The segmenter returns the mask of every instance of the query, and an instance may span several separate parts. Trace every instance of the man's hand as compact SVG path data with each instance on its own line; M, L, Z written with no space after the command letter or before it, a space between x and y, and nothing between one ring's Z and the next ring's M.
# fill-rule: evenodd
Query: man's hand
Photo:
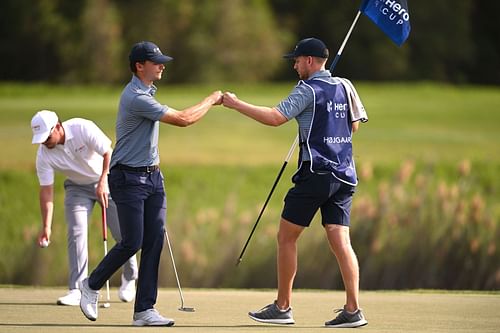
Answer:
M233 93L229 92L225 92L223 96L223 100L222 101L224 106L229 108L233 108L234 109L237 104L238 104L239 100L237 96Z
M234 93L229 92L225 92L223 96L223 105L228 108L233 109L253 119L258 121L263 124L271 126L278 126L286 122L287 118L280 112L275 108L268 107L264 106L259 106L251 104L239 99Z
M97 198L103 207L108 208L108 193L109 193L107 185L107 176L105 180L106 181L99 181L99 182L96 188L96 194Z
M214 91L209 97L212 101L212 105L221 105L223 101L223 94L220 90L218 91Z
M48 228L43 228L38 237L37 241L39 246L41 247L45 247L49 244L50 244L51 229L50 227Z

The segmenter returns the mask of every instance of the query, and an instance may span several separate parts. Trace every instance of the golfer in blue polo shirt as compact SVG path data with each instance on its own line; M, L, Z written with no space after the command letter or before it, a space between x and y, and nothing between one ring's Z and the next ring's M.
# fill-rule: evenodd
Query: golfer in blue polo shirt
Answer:
M173 326L174 320L161 316L154 307L157 298L158 278L158 268L163 245L167 206L163 175L160 170L159 163L158 139L160 122L182 127L188 126L200 120L212 106L221 104L223 94L219 91L215 91L197 104L180 111L161 104L154 97L157 88L153 85L154 81L161 79L166 63L173 59L163 54L153 42L143 41L134 45L129 56L130 68L133 73L132 79L124 89L120 99L116 127L117 142L111 160L109 180L109 187L117 208L122 236L122 240L114 246L98 265L81 286L82 295L80 305L82 311L89 320L95 321L98 316L98 299L99 291L116 270L134 254L141 250L139 273L132 325L137 326Z
M352 153L352 133L359 127L359 121L366 121L367 117L356 91L349 80L334 77L324 68L329 54L328 50L323 42L315 38L308 38L299 42L293 52L284 56L294 60L294 67L301 80L288 97L273 108L253 105L240 100L232 93L224 93L223 105L267 125L278 126L294 118L298 121L300 143L299 168L293 177L294 187L290 189L285 198L285 204L281 217L278 235L278 295L275 301L258 311L248 313L251 318L262 323L283 324L294 324L291 303L293 281L297 270L297 241L303 230L308 227L317 211L321 209L322 221L330 247L338 262L346 291L346 303L335 318L325 323L326 327L356 327L368 324L359 306L359 272L358 261L351 245L349 233L351 204L357 181L355 166Z

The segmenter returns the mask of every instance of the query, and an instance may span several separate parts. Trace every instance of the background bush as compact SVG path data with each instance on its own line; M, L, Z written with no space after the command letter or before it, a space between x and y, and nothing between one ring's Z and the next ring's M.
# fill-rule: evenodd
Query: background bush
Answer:
M362 289L399 289L418 288L491 290L500 288L500 250L497 243L500 238L498 191L498 166L471 163L465 159L458 165L426 165L404 160L399 168L361 165L361 184L355 197L352 213L352 241L360 262ZM241 264L236 268L236 260L259 212L261 204L277 170L270 167L243 167L211 166L183 168L173 166L165 169L168 198L168 226L176 260L183 285L195 287L254 287L270 288L275 286L275 240L283 196L289 186L290 169L260 223ZM43 250L36 246L35 239L39 230L36 192L38 187L33 175L10 172L1 172L0 213L4 227L1 244L2 252L9 254L0 259L0 283L64 285L67 277L65 226L62 210L63 189L58 185L52 245ZM317 215L310 228L305 231L299 241L299 270L295 286L302 288L342 288L342 281L335 260L329 250L319 218ZM97 208L91 224L90 264L93 268L102 257L99 208ZM169 256L164 252L161 273L161 285L175 286ZM20 187L24 194L17 196Z
M0 67L0 80L71 83L112 83L123 82L129 78L127 58L131 45L140 40L154 40L166 54L174 56L175 60L167 79L171 82L239 82L295 79L295 74L280 56L291 50L299 39L311 36L319 37L327 43L332 54L336 53L359 8L361 1L333 0L312 1L282 0L130 0L125 1L109 0L2 0L0 4L0 11L3 15L0 25L0 60L10 65ZM463 83L500 84L500 30L496 25L496 16L500 9L499 1L483 0L439 0L408 1L412 30L408 40L401 48L396 47L365 15L361 17L336 69L337 74L359 80L433 80L443 82Z

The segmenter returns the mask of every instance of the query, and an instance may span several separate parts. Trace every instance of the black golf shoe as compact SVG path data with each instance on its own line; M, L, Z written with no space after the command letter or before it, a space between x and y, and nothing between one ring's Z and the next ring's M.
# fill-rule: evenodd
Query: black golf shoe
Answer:
M359 309L355 312L351 314L346 311L344 306L344 309L338 309L333 312L339 313L336 318L330 321L325 322L325 327L342 328L353 328L362 326L367 325L368 322L365 319L361 309Z
M292 309L291 307L286 310L280 310L277 305L275 300L275 302L266 306L258 311L254 312L249 312L248 314L250 318L254 320L262 323L279 324L295 324L293 317Z

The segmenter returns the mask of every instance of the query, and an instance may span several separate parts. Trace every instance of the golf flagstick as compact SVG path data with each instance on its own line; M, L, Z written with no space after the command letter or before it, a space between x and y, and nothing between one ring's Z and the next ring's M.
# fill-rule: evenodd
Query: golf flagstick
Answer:
M256 221L246 242L241 252L236 265L238 265L242 260L243 255L258 224L263 213L266 208L269 201L282 175L287 165L294 150L297 145L299 140L299 136L297 135L286 157L282 166L267 198L260 212Z
M107 222L106 209L103 204L102 206L101 204L102 212L102 231L104 247L104 256L106 256L108 252L107 245ZM110 295L109 284L109 280L107 280L106 283L106 292L107 302L102 304L103 309L104 308L109 308L110 306Z
M345 37L333 61L331 65L329 70L333 76L333 71L336 65L339 60L345 46L361 14L361 10L360 12L359 10Z
M241 252L236 265L237 266L241 263L244 253L257 226L264 211L280 179L297 144L298 144L299 136L297 135L294 141L284 162L282 167L262 208L255 223L247 240ZM339 60L345 46L359 18L361 11L358 12L345 37L330 67L329 71L333 74L333 71L336 65Z

